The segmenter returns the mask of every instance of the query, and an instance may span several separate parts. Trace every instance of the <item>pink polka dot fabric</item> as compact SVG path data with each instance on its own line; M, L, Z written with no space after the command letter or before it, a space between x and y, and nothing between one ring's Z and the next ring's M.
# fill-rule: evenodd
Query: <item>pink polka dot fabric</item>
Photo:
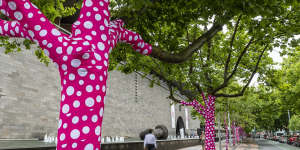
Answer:
M129 43L138 52L145 55L149 55L152 50L152 46L144 42L139 34L123 28L124 22L121 20L110 21L109 0L84 0L79 18L72 26L72 33L70 36L62 33L43 15L39 9L28 0L0 0L0 11L15 21L8 21L0 20L0 36L19 37L26 38L36 42L53 61L58 66L61 78L61 95L60 116L58 128L58 140L57 149L60 150L66 149L67 150L75 149L80 150L100 150L102 122L103 118L106 89L106 84L109 54L119 41Z
M204 102L205 102L205 107L200 103L196 100L191 101L193 102L189 102L181 101L182 106L183 105L189 106L193 106L194 109L205 118L205 149L208 150L215 150L215 110L215 97L210 95L208 97L208 101L204 95L204 93L202 93L202 97Z

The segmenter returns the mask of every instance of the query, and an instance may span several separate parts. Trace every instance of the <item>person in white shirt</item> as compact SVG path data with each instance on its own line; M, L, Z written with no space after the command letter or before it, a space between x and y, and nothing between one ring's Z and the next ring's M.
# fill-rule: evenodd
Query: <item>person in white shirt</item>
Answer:
M152 133L153 131L154 130L150 129L148 134L145 135L144 142L144 149L147 150L153 150L157 149L156 139L154 135Z

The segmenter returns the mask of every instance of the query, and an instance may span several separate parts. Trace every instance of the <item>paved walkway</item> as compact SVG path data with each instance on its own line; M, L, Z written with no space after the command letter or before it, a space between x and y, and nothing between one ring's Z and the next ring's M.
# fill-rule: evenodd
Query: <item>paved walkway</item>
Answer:
M250 138L245 140L241 143L233 147L234 146L229 146L229 150L300 150L300 148L298 147L292 146L285 143L281 143L273 141L271 141L263 139L254 139ZM199 146L190 147L179 149L177 150L202 150L202 149L201 145L197 145ZM222 150L225 150L225 141L222 141ZM216 144L216 150L219 150L219 145L217 141Z
M259 150L259 146L256 143L256 142L250 139L248 139L246 140L242 143L235 146L229 146L229 150ZM190 147L179 149L177 150L202 150L202 146L201 145ZM225 150L226 145L224 140L223 142L222 140L221 147L222 145L222 150ZM219 150L219 142L216 142L216 150Z

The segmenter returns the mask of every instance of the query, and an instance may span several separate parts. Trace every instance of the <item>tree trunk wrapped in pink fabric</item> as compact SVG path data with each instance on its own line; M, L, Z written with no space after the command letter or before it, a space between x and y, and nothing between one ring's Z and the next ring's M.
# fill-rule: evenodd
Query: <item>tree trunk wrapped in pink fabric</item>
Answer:
M226 120L226 114L225 112L224 122L224 126L226 133L225 137L226 135L225 145L226 143L226 150L228 150L229 144L229 135L228 126Z
M235 127L236 129L235 124L235 122L232 122L231 128L232 132L232 139L233 147L235 144L236 132Z
M0 8L2 13L14 21L8 21L0 20L0 35L3 36L26 38L36 42L53 61L58 66L61 79L61 93L60 116L58 128L58 140L57 149L60 150L64 149L69 150L73 149L82 150L100 150L101 133L105 99L108 64L109 53L119 41L130 43L135 50L145 55L149 55L152 50L151 46L143 41L140 35L136 33L123 28L124 23L120 20L110 21L109 0L84 0L79 18L72 26L72 33L70 36L62 33L58 30L51 23L41 12L39 9L28 0L0 0Z
M181 101L181 104L188 106L193 106L194 109L205 118L205 149L208 150L215 150L215 97L210 95L209 95L207 100L203 93L202 92L202 97L205 104L205 107L196 100L194 100L191 102L189 102Z

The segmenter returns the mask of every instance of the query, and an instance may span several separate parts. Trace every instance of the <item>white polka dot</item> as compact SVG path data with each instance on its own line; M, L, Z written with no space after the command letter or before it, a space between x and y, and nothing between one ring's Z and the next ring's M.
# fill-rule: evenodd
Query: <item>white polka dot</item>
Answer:
M96 7L95 7L92 9L96 12L100 10Z
M93 4L92 0L86 0L85 4L87 8L88 7L91 7Z
M74 94L74 90L73 86L69 86L66 91L68 93L66 94L70 96Z
M101 60L101 56L99 54L95 53L94 54L95 58L99 61Z
M56 50L57 54L62 54L62 47L57 47Z
M73 143L72 146L72 148L77 148L77 143Z
M91 44L87 41L86 41L82 43L84 44L82 45L88 46Z
M62 120L60 119L58 124L58 128L60 128L62 124Z
M80 85L83 85L84 83L83 79L82 81L81 79L79 82Z
M72 122L73 124L77 124L79 122L79 118L80 117L76 116L72 118Z
M93 23L91 21L88 21L84 22L84 27L87 29L92 29L93 27Z
M100 110L100 111L99 113L101 118L103 115L103 106Z
M64 63L62 66L62 70L66 71L67 69L67 67Z
M104 6L104 3L101 1L99 2L100 6Z
M69 80L73 81L74 79L75 81L75 75L71 73L70 75L69 73Z
M75 21L74 24L75 25L77 26L81 24L80 21Z
M109 13L105 10L103 10L103 13L107 16L109 16Z
M32 18L33 17L33 13L28 13L27 17L28 15L28 18Z
M104 43L100 42L98 42L97 47L98 45L98 50L99 48L102 52L105 48L105 47Z
M23 18L23 14L21 12L17 11L14 13L14 17L18 20L22 20Z
M61 34L58 30L54 28L55 29L52 29L51 33L55 36L60 36Z
M105 59L104 64L107 68L108 64L106 60Z
M76 108L78 108L80 106L80 102L77 100L76 99L73 103L73 107Z
M63 38L62 37L58 37L58 40L59 42L63 42Z
M72 130L70 135L72 139L78 139L80 136L80 131L77 129L73 129L75 130Z
M34 27L35 31L40 31L41 30L41 26L39 25L35 25Z
M65 139L65 134L63 132L60 136L60 141L66 140Z
M93 86L89 85L87 86L86 87L86 91L88 92L92 92L93 90Z
M99 126L98 125L95 129L95 133L98 137L99 136L101 131L101 127Z
M102 91L105 92L106 90L106 88L104 84L102 87Z
M70 45L67 49L67 53L70 54L72 53L73 49L72 45L71 47Z
M90 74L90 78L91 80L95 80L95 75L94 74Z
M94 99L90 97L86 99L85 102L86 106L89 107L95 106L94 105Z
M93 144L87 144L84 148L84 150L94 150L94 148Z
M102 31L106 29L105 28L102 24L100 27L100 31L101 29Z
M87 12L86 15L88 17L90 17L91 16L91 12Z
M97 96L96 99L97 102L101 102L102 99L101 96Z
M75 68L79 67L81 65L81 61L78 59L73 59L71 62L71 66Z
M105 53L105 58L108 59L108 57L109 57L107 53Z
M30 5L27 1L24 5L24 6L26 9L30 9Z
M60 147L65 148L66 148L67 144L64 144Z
M39 34L42 38L43 37L47 35L47 30L41 30Z
M86 76L88 72L87 71L85 68L79 68L78 71L79 76L84 77Z
M105 18L104 23L107 28L109 25L107 20Z
M19 28L18 25L15 29L16 33L19 33Z
M90 55L88 54L90 53L84 53L82 57L84 59L88 59Z
M82 47L77 47L76 50L78 52L82 50Z
M81 30L77 29L75 31L75 36L79 35L80 33L81 35Z
M100 14L96 14L95 17L96 20L99 21L100 21L102 17L101 16Z
M65 114L69 112L69 106L70 105L67 104L63 105L62 110L63 113Z
M62 101L66 100L65 99L65 95L63 93L62 95Z
M81 91L77 91L76 95L79 96L83 95L82 94Z
M91 40L92 40L92 37L89 35L88 35L84 37L86 38L84 39Z
M16 3L12 1L11 1L7 3L9 4L8 5L11 10L16 10L17 6L16 8Z
M50 43L47 45L48 48L52 48L53 47L52 43Z
M66 61L68 60L68 56L63 56L63 60Z
M142 54L146 55L147 53L148 55L148 50L147 49L143 51Z
M96 36L97 34L97 32L95 31L90 32L92 33L92 35Z
M68 126L68 124L66 123L65 124L64 122L63 127L65 130Z
M47 20L43 17L39 19L43 22L44 22Z
M85 115L83 117L82 115L82 120L85 121L89 118Z
M96 85L96 90L99 90L100 88L100 86L98 85Z
M102 34L101 37L102 40L105 41L107 40L107 36L104 34Z
M84 134L88 134L90 130L91 129L87 126L83 127L82 131Z
M99 80L100 78L100 81L103 81L103 76L100 76Z
M96 123L98 120L98 116L97 115L93 115L92 118L92 122Z

